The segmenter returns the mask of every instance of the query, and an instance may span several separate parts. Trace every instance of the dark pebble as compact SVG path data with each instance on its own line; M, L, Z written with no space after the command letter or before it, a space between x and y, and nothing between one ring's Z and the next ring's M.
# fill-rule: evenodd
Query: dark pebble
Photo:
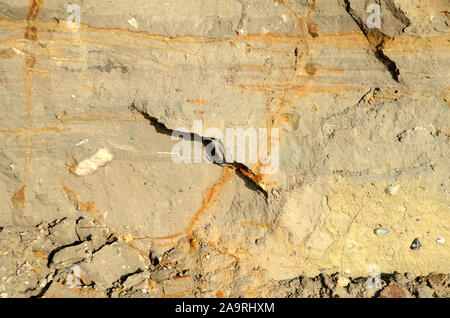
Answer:
M419 240L418 238L415 238L412 243L410 247L413 250L418 250L420 249L422 245Z

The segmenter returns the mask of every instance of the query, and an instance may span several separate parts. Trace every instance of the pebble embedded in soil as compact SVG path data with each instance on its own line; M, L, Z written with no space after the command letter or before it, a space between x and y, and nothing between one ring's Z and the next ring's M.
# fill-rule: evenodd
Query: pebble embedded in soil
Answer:
M385 192L390 195L394 195L398 192L400 185L396 184L398 185L391 185L387 187L386 186Z
M419 240L418 238L415 238L412 243L410 247L413 250L418 250L420 249L422 245Z
M386 234L390 232L390 230L385 228L377 228L373 230L374 234L378 235L381 234Z
M445 241L445 238L441 237L438 237L436 240L437 243L441 244L445 243L446 239Z

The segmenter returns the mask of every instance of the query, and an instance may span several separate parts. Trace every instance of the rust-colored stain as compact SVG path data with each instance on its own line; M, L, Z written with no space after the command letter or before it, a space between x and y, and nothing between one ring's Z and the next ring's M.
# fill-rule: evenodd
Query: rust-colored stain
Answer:
M269 66L263 65L242 64L241 64L240 65L236 65L231 68L232 70L237 71L258 71L264 74L269 74L271 70L271 69Z
M29 129L28 129L24 127L19 127L11 129L5 130L0 130L0 135L15 135L17 138L24 137L36 136L40 134L40 133L58 131L67 131L71 129L69 128L62 128L53 126L50 126L46 127L33 127Z
M148 252L146 251L144 251L140 249L134 245L130 242L126 242L127 245L138 252L138 254L139 254L145 259L149 258L148 257Z
M32 111L32 95L33 91L32 84L32 76L34 65L35 67L36 60L34 57L30 56L26 58L25 66L25 70L24 83L27 90L27 104L25 112L26 116L26 126L28 129L32 129L32 117L31 119ZM24 184L26 184L28 169L30 163L32 159L33 145L33 135L28 135L25 142L26 149L25 153L24 176Z
M24 85L27 90L27 103L25 111L26 119L26 129L31 130L32 128L32 120L31 116L32 110L32 95L33 91L32 82L32 76L36 62L36 58L28 53L25 53L24 80ZM24 166L24 176L23 187L10 199L15 207L23 207L25 202L25 197L24 190L27 183L28 169L32 159L33 147L33 134L28 134L25 143ZM26 21L26 30L24 36L25 39L34 41L37 40L37 27L33 23L39 13L40 8L44 0L30 0L30 6Z
M94 92L94 90L87 86L81 86L80 89L87 90L90 94L94 95L101 96L105 95L105 92L104 91Z
M285 6L285 8L289 11L293 18L297 26L297 27L303 36L305 33L305 24L303 20L296 12L293 8L284 1L275 1Z
M24 206L25 200L25 186L22 186L20 190L19 190L11 197L11 201L15 208L21 208Z
M245 176L253 181L257 184L259 185L262 180L262 176L260 175L258 175L249 170L245 169L241 167L238 167L237 170Z
M261 228L266 229L267 229L271 226L267 223L263 223L252 221L239 221L238 225L239 224L241 226L249 226Z
M43 250L33 249L32 251L35 256L44 260L48 260L48 254L42 251Z
M85 86L81 86L80 89L82 89L87 90L90 94L94 94L94 91L89 87Z
M129 121L146 120L144 116L140 113L128 114L104 113L94 113L82 114L78 116L69 117L67 111L64 111L56 116L60 123L64 124L68 122L78 122L101 121Z
M218 181L211 187L207 190L201 202L201 206L195 213L188 224L187 228L185 230L186 233L189 233L202 214L206 211L217 198L224 186L231 178L233 176L232 169L227 167L222 175Z
M148 239L159 240L167 240L176 238L185 235L187 238L192 239L192 233L191 232L195 224L199 219L209 208L214 202L220 194L223 187L231 178L233 175L234 168L230 167L226 167L224 171L219 180L206 191L203 197L200 208L194 213L183 232L174 233L166 236L154 237L147 237L135 238L135 240L144 240ZM189 241L192 243L193 241Z
M26 21L27 26L24 37L29 40L36 41L37 39L38 28L37 26L33 24L33 22L36 18L38 16L39 12L44 0L30 0L30 5Z
M268 83L255 83L253 84L241 84L235 85L242 89L257 92L264 92L267 90L272 90L278 92L286 90L291 90L294 96L309 96L316 93L328 93L334 95L345 92L364 92L364 89L360 87L353 87L349 86L345 87L314 86L300 85L289 83L284 83L274 84ZM286 97L282 103L283 107L288 99Z
M95 202L91 201L89 201L83 202L78 200L78 197L75 191L67 187L66 185L62 184L62 188L66 193L69 198L70 202L75 206L78 211L83 212L87 212L92 214L96 214L100 212L100 211L95 209Z
M187 99L186 102L199 105L200 106L205 104L206 102L206 100L202 99L193 100L189 99Z
M120 36L129 36L133 38L132 44L168 50L176 50L185 53L190 52L179 47L166 46L168 44L185 43L200 44L227 43L231 45L235 43L247 43L252 41L275 44L280 43L290 43L294 44L312 38L309 33L300 35L267 33L263 34L249 34L239 37L229 37L213 38L204 36L182 35L171 37L158 34L151 34L145 31L135 31L126 29L114 28L103 28L95 27L82 23L80 31L85 32L87 37L90 32L113 34L120 37L120 41L112 38L99 40L92 37L92 44L107 46L111 46L104 41L111 41L121 43L128 40ZM360 32L353 31L349 32L338 32L322 34L311 43L313 45L325 45L335 47L347 48L360 47L367 47L367 38ZM392 41L386 44L386 48L403 52L406 47L417 49L425 47L429 48L434 47L449 47L450 35L442 35L438 36L429 36L421 38L404 36L396 38ZM50 32L55 32L70 33L71 31L62 23L59 24L53 21L41 21L33 23L41 29ZM6 22L2 25L2 29L11 30L26 28L26 23L2 18L0 22ZM55 45L70 45L80 46L80 44L72 41L54 41ZM159 47L153 46L149 46L148 41L158 41L165 45ZM83 42L90 43L89 37L85 39L83 34ZM283 54L287 52L280 49L279 53ZM141 38L142 42L138 42Z
M298 73L297 66L299 60L302 55L298 55L297 45L295 45L295 59L294 63L295 67L292 67L290 73L285 75L287 84L278 91L273 93L268 93L267 89L263 90L266 95L266 116L267 138L267 153L271 153L272 143L271 129L275 126L277 121L282 115L284 109L293 103L294 99L294 92L293 88ZM258 153L258 158L256 166L253 173L256 177L255 179L259 185L272 185L276 182L267 179L274 177L269 175L262 175L261 169L264 165L260 157L260 153ZM273 108L272 106L272 100L277 100ZM306 56L310 56L310 52L306 52ZM281 143L278 139L277 143ZM279 138L281 138L280 134Z
M225 297L222 291L220 289L218 292L217 290L216 297L219 298L224 298Z

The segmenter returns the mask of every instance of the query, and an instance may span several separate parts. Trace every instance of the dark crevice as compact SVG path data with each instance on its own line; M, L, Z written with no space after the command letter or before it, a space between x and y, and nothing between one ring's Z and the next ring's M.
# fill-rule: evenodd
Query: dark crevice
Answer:
M96 249L92 251L92 254L94 254L99 251L104 247L112 244L118 241L118 239L114 234L110 234L105 243ZM89 235L88 240L90 240L91 236L90 237Z
M120 277L119 282L122 284L126 281L128 277L141 273L143 273L143 270L139 268L140 269L138 269L134 272L125 274Z
M249 189L254 191L258 191L262 193L266 198L267 200L268 195L267 191L263 188L262 183L261 185L260 177L256 175L249 169L244 165L240 163L235 163L231 165L234 167L234 168L238 177L239 177L245 182L245 186Z
M399 78L400 72L395 62L392 60L383 52L384 46L387 40L391 41L394 39L384 34L378 29L369 29L366 25L356 13L352 8L349 0L344 0L345 8L347 12L356 23L367 39L371 47L376 58L384 65L391 75L393 79L397 82L399 82ZM392 14L406 24L403 30L410 24L409 20L404 13L400 10L395 8L395 4L386 2L387 5ZM399 14L400 11L403 15Z
M174 135L172 134L178 135L184 139L190 141L194 141L196 140L201 141L206 154L206 158L210 163L218 165L222 167L226 166L235 169L237 175L244 180L247 187L252 190L258 190L264 194L267 198L267 193L261 181L261 177L257 175L246 166L244 164L235 162L231 163L226 161L223 143L220 139L216 139L211 137L204 137L191 132L180 131L167 128L163 123L159 122L157 118L151 116L147 113L136 108L136 107L133 101L128 107L131 111L135 111L141 114L144 118L148 120L158 133L170 136Z
M83 240L81 238L81 237L78 232L79 226L78 226L80 221L84 219L84 218L85 217L81 216L77 218L75 222L75 231L79 241Z
M374 53L377 59L383 63L386 67L390 73L393 79L397 82L399 82L399 78L400 72L395 62L385 55L383 51L384 39L375 49Z
M189 136L190 140L198 140L206 139L206 138L194 133L190 132L176 130L167 128L163 123L159 122L157 118L151 116L147 113L136 108L136 107L133 101L128 107L131 111L135 111L142 115L144 118L150 122L151 126L153 126L158 133L163 134L168 136L172 136L173 134L177 134L187 140Z
M76 241L76 242L58 247L51 251L48 257L47 267L49 267L49 269L53 261L53 259L56 253L57 253L65 248L79 245L83 243L85 241Z
M63 218L52 221L54 222L49 223L47 229L50 230L62 222L68 219L67 217L63 217ZM35 227L38 227L42 224L40 224Z
M108 288L106 291L106 295L110 298L111 298L115 290L120 289L122 288L120 288L127 279L129 277L138 274L143 273L143 270L139 268L136 271L122 275L118 280L112 283L112 287Z
M32 298L42 298L50 287L52 285L53 281L49 281L40 291L37 295L31 296L29 297Z

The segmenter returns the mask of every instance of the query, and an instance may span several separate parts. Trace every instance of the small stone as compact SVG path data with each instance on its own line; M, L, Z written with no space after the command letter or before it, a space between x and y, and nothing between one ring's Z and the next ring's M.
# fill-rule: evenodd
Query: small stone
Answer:
M339 277L337 281L337 285L343 287L345 287L349 285L350 281L348 278L343 277Z
M351 298L351 296L345 288L338 286L337 287L333 289L331 297L334 298Z
M406 285L408 283L408 279L405 276L405 275L399 273L395 273L394 278L396 283L400 284L401 285Z
M390 195L394 195L398 192L400 185L396 184L398 185L391 185L387 187L386 186L385 192Z
M381 292L379 298L409 298L410 296L409 292L405 289L396 285L392 285L384 288Z
M445 238L441 237L438 237L436 240L437 243L441 244L445 243L446 239L445 241Z
M378 235L381 234L386 234L390 232L390 230L385 228L377 228L374 230L374 234Z
M422 286L418 288L417 291L418 298L433 298L433 290L427 286Z
M348 269L344 271L344 273L349 274L352 272L350 271L352 270Z
M419 240L418 238L415 238L412 243L410 247L413 250L418 250L420 249L422 245Z
M132 26L137 29L138 28L138 24L135 18L132 18L128 20L128 23Z

